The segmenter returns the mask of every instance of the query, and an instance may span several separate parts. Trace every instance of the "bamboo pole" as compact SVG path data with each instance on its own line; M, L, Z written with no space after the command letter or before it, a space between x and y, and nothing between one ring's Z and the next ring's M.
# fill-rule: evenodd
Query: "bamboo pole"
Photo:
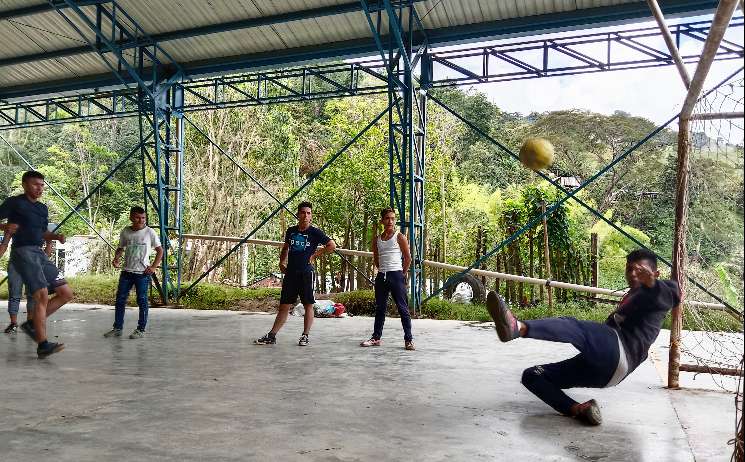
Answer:
M731 376L743 376L743 370L735 368L711 367L707 366L684 364L680 364L679 367L680 371L689 372L700 373L715 374Z
M738 0L720 0L715 14L697 66L683 106L680 113L681 119L688 119L692 113L696 102L702 90L709 71L728 26L738 4Z
M691 82L690 77L680 56L679 52L667 25L663 14L658 4L657 0L646 0L659 27L670 54L680 75L686 89L690 88Z
M705 113L691 114L689 118L691 120L714 120L737 119L741 119L745 118L745 112L722 112L718 113Z
M539 278L529 277L513 274L480 269L473 269L469 272L476 276L482 276L499 280L518 282L538 286L563 289L575 291L615 297L619 298L626 294L626 290L616 290L589 286ZM191 234L183 234L184 239L190 239L207 241L240 242L243 238L228 236L215 236ZM433 268L445 271L461 272L467 267L435 261L425 260L422 264ZM724 311L726 307L722 304L697 301L687 301L686 306ZM371 258L373 253L366 251L337 248L338 253L345 255ZM277 241L254 239L247 239L246 244L265 245L281 248L283 241Z

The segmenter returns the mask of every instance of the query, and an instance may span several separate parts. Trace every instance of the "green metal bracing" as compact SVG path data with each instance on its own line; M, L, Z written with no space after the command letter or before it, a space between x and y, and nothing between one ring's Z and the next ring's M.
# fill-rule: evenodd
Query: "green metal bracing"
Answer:
M131 88L130 82L134 82L137 94L136 100L140 130L140 150L142 157L142 173L145 208L148 212L148 225L157 217L157 226L164 254L162 263L161 294L164 304L179 296L181 279L181 254L180 245L171 245L172 237L180 244L182 233L182 183L184 134L182 117L183 105L183 89L174 85L184 78L183 70L137 23L131 16L114 1L96 3L94 9L84 10L73 0L58 0L49 3L57 12L102 59L115 77L127 88Z
M360 0L380 54L386 64L389 102L389 191L391 207L397 210L401 232L408 236L412 260L409 276L410 302L414 312L418 311L422 303L424 247L424 197L426 130L426 107L427 101L426 86L421 86L414 75L415 68L421 61L425 76L431 76L431 62L427 57L426 39L420 46L414 47L414 33L424 34L413 5L410 1L394 2L387 0L382 1L383 8L373 12L365 0ZM390 32L384 44L382 31L384 22Z

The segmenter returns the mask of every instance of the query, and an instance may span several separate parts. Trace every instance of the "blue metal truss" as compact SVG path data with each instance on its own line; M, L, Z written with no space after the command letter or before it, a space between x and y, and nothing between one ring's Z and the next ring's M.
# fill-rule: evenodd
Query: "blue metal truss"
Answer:
M427 38L418 46L414 47L414 31L424 32L413 4L405 1L393 3L389 0L384 0L384 9L374 13L365 0L360 0L379 52L384 63L387 74L387 91L389 102L389 192L391 208L396 209L401 230L409 239L412 260L409 272L410 305L416 312L420 308L423 288L424 234L424 196L426 129L426 90L417 83L414 70L421 60L426 68L431 62L422 56L427 56ZM390 31L386 43L382 31L384 26ZM428 68L424 73L430 73Z
M663 42L649 40L660 36L657 26L630 30L618 29L599 33L568 35L557 38L509 41L493 45L446 51L429 51L432 63L429 87L438 87L541 78L566 75L670 66L673 62ZM185 100L183 110L187 112L230 107L259 105L388 92L388 71L382 59L369 59L352 63L339 63L217 77L174 83L183 89ZM137 89L124 89L96 93L0 104L0 130L6 129L139 115ZM671 25L671 33L678 43L688 40L703 44L711 21L697 21ZM745 50L741 44L724 41L718 52L717 60L743 60ZM743 17L732 20L730 28L742 30L744 24ZM682 56L686 63L697 63L698 55L694 53Z
M94 9L82 10L78 1L62 0L49 3L99 56L122 85L131 91L123 101L129 101L139 117L140 145L145 210L155 212L148 214L148 223L155 215L163 250L162 275L160 290L163 303L178 297L181 281L181 239L183 147L183 88L175 85L183 76L182 68L114 1L95 2ZM67 112L73 110L67 105L58 102L55 107ZM118 104L114 95L110 112L115 112ZM83 29L96 35L92 41ZM171 239L173 234L179 244L173 245Z

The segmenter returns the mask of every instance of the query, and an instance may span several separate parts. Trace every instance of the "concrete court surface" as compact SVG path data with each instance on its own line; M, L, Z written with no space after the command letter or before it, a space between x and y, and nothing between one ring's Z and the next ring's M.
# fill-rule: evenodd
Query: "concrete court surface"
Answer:
M493 329L457 321L414 320L415 352L404 351L399 319L388 319L383 347L364 349L357 344L371 334L372 318L316 319L309 348L296 346L303 319L290 317L275 346L253 346L252 341L270 328L274 316L239 312L152 309L147 338L138 340L102 338L114 319L111 307L73 306L64 308L50 319L49 334L66 343L66 350L45 360L37 360L33 343L25 334L0 335L0 461L94 461L123 460L166 461L647 461L694 461L693 446L651 361L645 363L619 387L602 390L574 390L570 393L580 401L595 397L601 404L605 423L599 427L587 427L559 415L529 394L519 383L521 370L533 364L559 360L573 354L573 347L530 340L499 344ZM721 450L706 460L728 460L729 448L719 439L701 443ZM127 310L125 334L136 326L136 310Z

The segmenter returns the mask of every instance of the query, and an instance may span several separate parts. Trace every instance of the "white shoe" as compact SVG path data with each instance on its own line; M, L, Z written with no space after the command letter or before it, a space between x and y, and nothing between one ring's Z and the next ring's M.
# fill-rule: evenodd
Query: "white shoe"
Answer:
M145 334L145 331L141 330L138 328L134 330L129 336L130 339L137 339L144 338Z
M109 331L102 335L106 338L115 337L120 337L122 334L122 329L118 329L114 328L113 329Z

